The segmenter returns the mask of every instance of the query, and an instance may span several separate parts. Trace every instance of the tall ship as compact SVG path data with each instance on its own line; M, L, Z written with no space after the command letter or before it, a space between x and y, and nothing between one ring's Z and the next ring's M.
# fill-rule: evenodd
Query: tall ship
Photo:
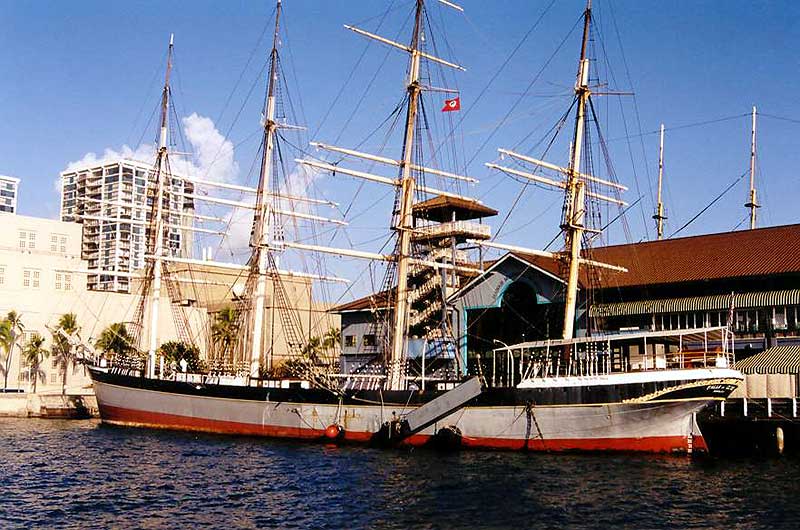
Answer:
M564 191L561 229L566 243L562 252L545 252L497 242L462 220L489 208L451 186L431 187L427 181L470 182L470 177L426 165L421 148L427 120L422 94L427 91L451 92L432 86L429 65L454 70L462 67L438 56L432 46L426 0L414 0L413 28L409 42L404 44L352 26L347 29L409 55L403 103L395 112L403 139L398 159L318 142L313 146L338 158L335 163L307 156L296 160L298 166L389 187L393 196L390 251L378 253L289 240L280 226L285 216L307 220L317 217L297 209L281 209L282 191L274 187L282 128L291 127L275 118L280 88L279 31L282 6L278 1L264 108L260 174L253 218L244 292L238 294L238 334L228 341L230 359L246 363L243 371L216 369L201 373L165 365L159 354L159 308L173 259L164 249L169 221L162 212L162 204L169 199L169 59L162 100L159 147L149 183L154 198L149 219L148 262L137 315L142 324L127 358L96 359L90 369L102 422L113 425L389 446L444 445L448 447L516 450L690 452L706 448L694 416L710 403L725 399L743 380L732 355L732 336L726 326L660 332L644 331L610 334L595 330L585 336L574 336L580 276L600 267L624 274L622 268L592 260L586 234L595 232L586 219L589 200L620 201L597 190L600 185L619 192L624 187L586 173L581 164L587 150L587 114L592 113L587 47L592 19L591 1L583 13L583 34L573 105L575 117L568 165L563 167L505 149L502 155L558 173L556 178L490 163L495 169ZM494 350L491 363L480 362L470 368L454 327L448 321L445 299L457 279L482 273L481 264L462 258L457 243L523 253L555 262L564 279L562 337L504 345ZM303 331L281 285L283 254L288 249L310 254L335 254L385 264L382 295L385 311L376 312L376 340L384 341L386 353L349 368L336 363L321 363L303 354ZM282 374L270 369L264 336L266 314L279 306L284 315L279 317L289 351L297 354ZM397 170L394 178L346 167L339 162L352 159ZM462 10L453 2L437 0L442 9ZM326 281L322 273L310 279Z

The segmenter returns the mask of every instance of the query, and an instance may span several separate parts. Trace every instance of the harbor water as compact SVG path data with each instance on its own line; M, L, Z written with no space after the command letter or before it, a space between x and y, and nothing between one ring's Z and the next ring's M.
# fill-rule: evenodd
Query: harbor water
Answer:
M0 528L103 528L390 528L394 529L463 528L800 528L799 483L800 461L793 458L729 459L621 454L587 455L382 450L109 427L95 421L0 419Z

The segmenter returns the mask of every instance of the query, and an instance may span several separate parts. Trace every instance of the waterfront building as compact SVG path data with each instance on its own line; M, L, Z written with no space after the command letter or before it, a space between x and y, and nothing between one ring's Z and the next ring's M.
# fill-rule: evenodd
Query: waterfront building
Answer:
M628 268L627 274L606 269L586 270L581 274L579 304L576 319L576 335L648 330L657 331L725 325L731 317L737 358L743 359L771 347L800 345L800 224L594 248L590 258ZM564 282L561 278L561 263L555 260L511 251L495 261L484 263L484 270L447 297L448 317L459 341L459 352L471 367L477 354L484 357L502 343L513 343L559 337L562 327ZM372 336L368 322L379 319L385 310L385 295L378 293L335 308L342 318L343 365L352 367L383 354L381 341Z
M61 221L83 224L81 255L92 273L87 276L88 290L131 292L131 274L145 266L145 250L153 198L153 165L128 159L120 159L68 170L61 173L62 194L61 205ZM192 256L192 243L191 230L194 211L194 185L183 176L172 173L169 198L164 205L169 216L169 224L164 244L170 256L187 258Z
M10 358L8 388L28 390L32 387L27 367L21 360L20 349L35 333L45 338L45 348L49 350L52 344L51 331L64 313L75 313L83 342L94 344L104 329L113 323L122 322L133 332L135 311L141 300L140 271L134 271L125 277L131 282L129 292L91 290L87 280L97 273L82 256L85 245L81 238L83 226L75 222L16 215L4 218L4 230L0 231L0 319L14 310L21 316L24 332ZM159 341L179 340L196 344L203 358L212 362L215 357L210 330L216 315L227 306L236 307L247 301L241 299L247 275L245 266L179 258L168 265L165 281L173 286L163 291L159 321ZM304 337L322 335L331 327L338 327L338 318L320 318L327 308L312 300L311 278L287 273L281 277L282 295L292 307L300 308L298 322ZM275 287L270 280L267 286L268 300L263 332L265 363L278 365L290 355L285 342L284 321L275 305ZM37 390L47 393L61 393L63 371L50 356L44 363L44 379L39 380ZM80 364L70 364L67 376L67 393L91 393L91 382Z
M13 214L17 213L17 208L18 194L20 179L10 176L0 175L0 212L9 213Z

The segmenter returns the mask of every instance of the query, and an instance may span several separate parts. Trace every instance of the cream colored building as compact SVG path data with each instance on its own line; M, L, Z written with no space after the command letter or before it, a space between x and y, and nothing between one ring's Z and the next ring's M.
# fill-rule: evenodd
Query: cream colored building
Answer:
M0 318L13 310L20 314L25 328L21 346L36 332L46 339L45 348L50 349L51 339L49 328L55 327L60 316L66 313L76 313L82 340L93 343L107 326L116 322L132 323L141 300L138 294L87 290L87 276L90 271L85 260L81 259L81 224L18 215L0 214L4 229L0 233ZM212 357L209 328L216 312L227 305L235 305L243 292L247 274L243 268L233 265L226 266L186 259L184 263L168 262L168 275L175 286L170 297L167 288L160 304L158 343L180 339L187 333L179 333L174 323L176 315L183 314L188 324L187 331L205 357ZM300 339L304 341L310 336L321 335L331 327L338 327L338 319L325 313L324 309L312 301L311 281L304 276L282 276L287 305L297 309L294 318L299 327ZM275 288L268 284L267 317L264 324L263 364L278 365L288 354L284 324L276 305ZM8 388L31 389L18 347L12 354L8 382ZM61 392L61 372L49 357L42 366L47 378L38 382L38 391ZM68 368L67 390L72 393L87 391L91 384L82 366ZM137 279L141 271L130 273L134 293L139 290ZM141 344L147 344L148 336L143 336ZM149 322L149 315L145 310L144 321Z

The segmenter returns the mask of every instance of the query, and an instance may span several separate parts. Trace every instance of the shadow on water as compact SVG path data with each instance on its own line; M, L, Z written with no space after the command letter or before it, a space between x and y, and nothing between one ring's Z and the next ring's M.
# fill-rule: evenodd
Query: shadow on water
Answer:
M241 528L645 528L797 528L800 510L795 501L800 490L794 479L800 469L800 461L792 458L754 459L695 458L624 454L537 454L420 450L387 450L214 435L103 426L96 421L0 420L4 458L0 459L0 474L3 478L2 528L158 528L170 527Z

